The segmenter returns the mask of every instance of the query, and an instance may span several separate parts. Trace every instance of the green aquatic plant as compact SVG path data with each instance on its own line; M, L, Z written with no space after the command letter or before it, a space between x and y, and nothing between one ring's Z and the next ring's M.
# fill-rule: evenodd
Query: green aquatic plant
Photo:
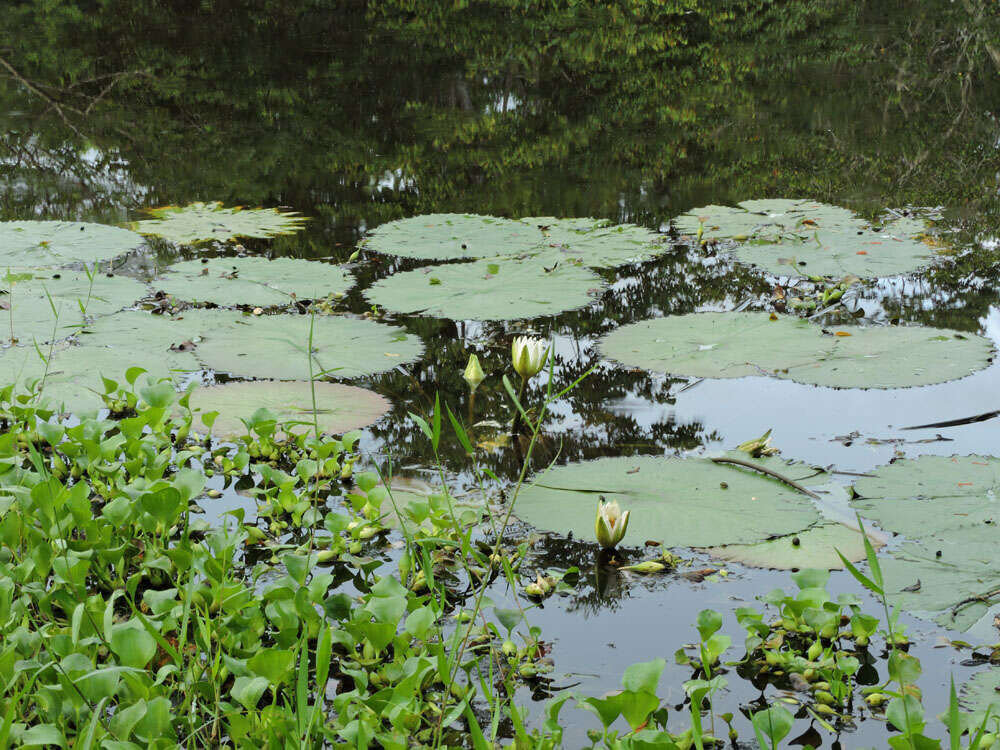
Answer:
M807 200L768 199L742 201L737 207L711 206L696 208L673 220L674 225L682 234L695 235L698 246L725 239L733 244L729 251L739 261L757 266L777 276L823 277L852 275L864 278L892 276L914 271L933 262L938 250L932 243L923 242L928 225L923 220L895 213L879 225L868 222L847 209Z
M995 353L992 341L980 335L922 326L847 326L830 331L804 320L760 312L681 314L624 325L604 337L599 344L602 354L625 365L678 376L717 378L764 376L836 388L898 388L932 384L962 378L986 367Z
M97 263L108 261L131 252L144 244L144 238L139 234L122 228L93 223L65 221L0 221L0 267L13 269L17 271L64 266L71 264L84 264L92 266Z
M220 201L208 202L196 202L183 206L166 206L144 210L154 218L133 222L129 227L140 234L157 236L178 244L187 245L210 241L227 242L236 238L272 238L276 236L291 234L301 230L308 219L293 212L270 208L224 207Z

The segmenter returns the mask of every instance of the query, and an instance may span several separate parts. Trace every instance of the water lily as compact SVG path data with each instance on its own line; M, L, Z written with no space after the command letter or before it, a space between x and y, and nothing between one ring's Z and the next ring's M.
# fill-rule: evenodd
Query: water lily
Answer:
M529 379L538 373L544 365L547 357L548 349L547 342L543 339L521 336L514 339L512 345L512 357L514 368L524 381Z
M471 354L464 372L463 376L472 391L476 390L478 386L485 378L485 374L480 365L478 358L476 354Z
M602 499L598 507L595 523L595 533L598 541L602 548L611 549L615 547L626 534L629 518L629 511L622 512L617 501L607 502Z

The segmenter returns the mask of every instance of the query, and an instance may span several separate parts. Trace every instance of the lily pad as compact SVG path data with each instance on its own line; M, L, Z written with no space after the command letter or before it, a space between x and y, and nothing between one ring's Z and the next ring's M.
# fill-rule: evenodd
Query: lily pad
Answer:
M626 325L603 337L600 346L603 354L626 365L679 376L725 378L761 375L838 388L892 388L925 385L961 378L987 366L993 354L992 342L981 336L949 330L919 326L847 327L828 330L804 320L761 313L698 313L654 319Z
M138 248L144 241L142 236L122 228L93 223L54 221L30 221L0 221L0 268L52 267L75 263L91 264L109 260Z
M378 252L412 258L435 259L489 258L499 256L524 254L534 252L541 241L541 232L536 228L520 222L497 217L466 214L429 214L388 222L377 227L364 241L365 248Z
M146 210L154 218L135 222L130 226L141 234L158 236L178 244L192 244L213 240L224 242L237 238L267 238L295 233L302 228L307 219L294 212L286 212L271 208L246 209L242 207L225 207L219 202L197 202L182 206L167 206Z
M373 424L391 408L389 402L380 395L362 388L340 384L324 383L259 381L235 383L196 389L192 394L189 402L192 410L203 412L219 411L212 428L214 436L226 438L244 434L246 430L240 418L248 418L260 407L272 412L280 423L298 421L310 426L314 425L313 397L315 388L315 418L321 432L339 434Z
M706 457L662 457L641 456L605 458L553 468L535 477L516 499L516 514L523 520L540 528L595 542L594 521L600 495L619 502L623 510L630 510L630 531L623 544L637 544L646 539L660 540L666 546L705 547L730 544L752 544L805 529L820 519L818 511L810 498L777 480L749 469L715 463ZM830 482L830 475L805 465L788 463L778 458L748 459L745 453L737 457L767 467L807 486L818 486Z
M674 220L675 227L684 234L696 235L701 227L704 239L724 239L738 243L730 250L738 261L754 265L778 276L856 276L873 278L909 273L932 262L935 250L923 240L925 229L924 222L903 216L876 226L844 208L807 200L746 200L734 207L712 205L694 209Z
M196 302L208 302L223 306L246 305L274 306L288 304L295 299L321 299L332 293L345 293L354 283L353 277L338 266L320 262L295 259L235 258L217 258L182 262L169 267L164 275L155 282L158 288L175 297Z
M632 225L613 225L608 221L589 218L558 219L551 217L529 217L517 220L466 214L431 214L389 222L376 228L365 241L365 246L374 251L406 257L426 259L466 259L532 255L544 257L544 264L549 267L557 263L607 268L650 259L664 252L663 236L644 228Z
M499 320L531 318L555 314L590 304L602 288L603 281L590 271L570 264L562 264L546 270L543 262L536 257L523 260L497 259L422 268L393 275L375 284L364 293L371 302L393 311L454 319Z
M547 217L527 217L519 220L540 229L543 237L540 253L545 259L545 265L549 266L554 262L566 262L579 264L594 268L612 268L626 264L647 261L665 252L665 236L636 225L613 225L608 221L589 218L559 219Z
M207 332L197 348L197 356L208 368L242 377L282 380L308 380L312 377L348 379L372 375L415 360L422 354L422 345L419 339L400 328L368 320L342 317L316 317L312 333L312 354L307 356L312 318L306 315L268 315L264 316L245 316ZM218 313L214 311L194 311L196 319L208 322Z
M123 387L129 387L124 375L129 368L142 367L148 372L136 382L139 387L150 379L171 378L179 388L184 375L200 367L194 358L179 352L159 353L137 348L78 345L63 343L50 348L45 346L41 351L48 361L47 367L34 347L12 347L5 350L0 357L0 383L15 384L25 393L35 380L40 383L43 397L56 405L62 405L63 410L77 413L99 409L104 405L101 396L106 390L102 376L117 382Z
M904 459L871 472L875 477L859 479L854 488L856 496L852 503L864 516L877 522L883 529L903 534L909 540L881 563L890 599L904 608L948 627L965 629L973 625L1000 596L1000 565L996 558L996 545L1000 535L1000 458L985 456L944 457L928 455L913 459ZM981 601L970 600L980 596L986 597Z
M90 279L84 272L70 271L54 272L37 270L0 274L0 288L4 292L0 297L0 338L5 343L17 343L28 345L61 339L79 331L89 318L117 311L132 304L146 294L146 286L136 280L125 276L94 273Z
M740 563L752 567L777 569L810 568L843 570L844 566L837 552L837 548L852 562L863 560L866 554L861 532L838 523L823 523L793 534L748 545L731 545L707 549L712 556L727 561Z
M1000 715L1000 670L995 667L991 667L972 676L962 687L960 693L960 701L966 709L979 712L989 708L992 716Z

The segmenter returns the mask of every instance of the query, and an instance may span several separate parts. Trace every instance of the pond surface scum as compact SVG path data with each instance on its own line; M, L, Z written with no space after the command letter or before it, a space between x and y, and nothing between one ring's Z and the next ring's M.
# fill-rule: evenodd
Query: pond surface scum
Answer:
M999 727L1000 631L1000 96L1000 8L995 0L555 0L541 4L507 0L183 0L7 0L0 34L0 339L0 548L0 747L467 747L568 748L811 747L989 747ZM630 512L617 550L598 545L593 514L605 499ZM511 340L524 334L550 346L545 368L522 379L511 363ZM474 354L486 378L462 376Z

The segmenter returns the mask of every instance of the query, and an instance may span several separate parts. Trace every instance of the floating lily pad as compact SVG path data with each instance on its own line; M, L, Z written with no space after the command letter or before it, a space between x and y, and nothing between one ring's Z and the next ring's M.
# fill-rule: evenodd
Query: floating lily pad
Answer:
M175 297L196 302L208 302L223 306L244 305L274 306L288 304L294 299L321 299L332 293L343 293L353 285L354 279L350 274L337 266L321 262L295 259L233 258L219 258L181 262L169 267L161 278L154 282L158 288Z
M429 214L388 222L377 227L364 242L366 248L378 252L412 258L439 259L487 258L535 252L542 239L540 230L523 223L498 217L465 214Z
M121 228L93 223L54 221L9 221L0 223L0 267L7 268L58 266L74 263L92 264L109 260L138 248L144 241L141 235Z
M558 219L550 217L530 217L516 221L488 216L453 214L432 214L393 221L377 227L365 241L365 247L378 252L421 259L466 259L532 255L545 257L544 264L550 267L556 263L574 264L598 268L608 268L649 259L664 252L663 237L647 229L632 225L612 225L607 221L589 218Z
M974 624L992 603L1000 600L1000 564L995 556L1000 534L1000 458L985 456L944 457L927 455L916 459L904 459L873 471L874 477L859 479L854 488L857 495L852 503L864 516L877 522L883 529L903 534L909 540L881 563L886 581L886 589L894 603L945 626L964 630ZM993 594L984 601L962 601L987 594Z
M590 271L570 264L561 264L548 270L539 258L520 260L498 259L428 267L393 275L375 284L364 293L371 302L393 311L456 319L496 320L530 318L556 314L591 303L604 285L602 280Z
M723 378L761 375L838 388L890 388L925 385L961 378L987 366L994 348L988 339L968 333L919 326L822 328L807 321L784 316L773 319L766 313L725 313L698 313L654 319L623 326L603 338L600 345L604 355L629 366L681 376Z
M626 264L647 261L663 253L666 248L664 244L665 236L636 225L613 225L608 221L589 218L557 219L546 217L527 217L519 221L538 228L543 236L540 253L545 259L545 265L549 266L554 262L576 263L594 268L612 268Z
M838 523L824 523L793 534L749 545L731 545L707 549L712 556L727 561L740 563L753 567L778 569L807 568L832 569L844 569L843 563L837 553L837 548L852 562L863 560L866 554L861 532Z
M90 279L84 272L70 271L57 272L35 270L0 274L0 288L5 293L0 296L0 340L28 345L64 338L78 331L89 318L117 311L132 304L146 294L146 287L137 280L124 276L95 273Z
M242 207L223 207L220 202L197 202L182 206L168 206L146 210L153 218L132 223L132 228L141 234L158 236L178 244L191 244L213 240L224 242L236 238L267 238L295 233L301 229L307 219L294 212L285 212L270 208L246 209Z
M108 347L97 345L78 345L62 343L52 347L42 347L42 353L48 361L48 365L40 358L34 347L12 347L4 350L0 358L0 383L17 385L22 392L26 392L35 380L40 383L43 397L55 405L62 405L65 411L77 413L99 409L104 405L101 396L106 390L102 376L117 382L123 387L129 387L124 375L129 368L141 367L148 371L136 383L140 386L151 379L171 378L179 388L184 375L200 367L194 359L181 352L157 353L140 348Z
M777 535L786 535L807 528L820 518L812 499L783 483L758 472L731 465L716 464L706 457L659 457L641 456L605 458L557 467L537 476L517 497L516 512L521 519L537 527L595 542L594 521L600 495L619 502L623 510L631 511L629 535L622 544L638 544L647 538L662 541L664 545L702 547L729 544L754 544ZM817 486L829 482L831 476L806 465L788 463L778 458L750 459L743 453L738 457L766 467L808 486Z
M191 394L190 403L192 410L203 412L220 412L212 427L213 435L230 438L247 432L240 418L249 418L258 408L266 408L281 423L299 421L311 427L314 423L313 398L315 389L315 419L321 432L339 434L366 426L376 421L389 410L389 402L376 393L359 387L329 383L259 381L236 383L197 389Z
M420 340L399 328L367 320L342 317L316 317L312 334L311 373L308 346L312 318L307 315L270 315L266 316L247 316L206 333L196 352L199 359L209 368L237 376L281 380L308 380L312 377L348 379L376 374L415 360L423 353ZM194 311L200 320L210 321L217 311Z
M674 220L675 227L684 234L696 235L701 227L704 239L726 239L737 243L731 251L738 261L754 265L778 276L836 276L883 277L911 272L933 261L935 250L923 240L925 229L924 222L904 216L876 226L846 209L809 200L746 200L734 207L712 205L694 209Z
M992 716L1000 715L1000 670L995 667L991 667L974 675L962 687L960 693L960 701L966 709L979 712L984 711L989 708Z

